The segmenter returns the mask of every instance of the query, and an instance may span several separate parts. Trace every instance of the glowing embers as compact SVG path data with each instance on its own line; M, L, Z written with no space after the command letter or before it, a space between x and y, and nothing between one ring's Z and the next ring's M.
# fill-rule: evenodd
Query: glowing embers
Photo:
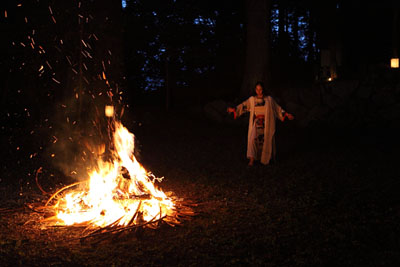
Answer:
M90 179L85 182L75 184L60 190L49 199L46 206L51 204L56 214L52 219L58 225L84 224L90 228L119 226L132 227L145 225L150 226L155 222L164 221L170 224L176 224L180 222L177 218L178 212L176 208L176 203L171 196L167 196L164 192L156 188L154 184L155 177L141 166L134 156L134 135L127 130L120 122L113 122L114 127L112 150L108 162L99 158L95 170L89 174ZM192 214L192 210L183 208L183 213Z

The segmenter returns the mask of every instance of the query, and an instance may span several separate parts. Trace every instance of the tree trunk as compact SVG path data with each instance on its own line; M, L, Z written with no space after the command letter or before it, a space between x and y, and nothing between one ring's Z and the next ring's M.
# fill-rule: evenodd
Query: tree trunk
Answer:
M255 84L258 81L263 81L267 84L268 83L269 69L269 27L270 24L269 19L271 4L270 0L246 0L247 27L246 42L246 53L244 75L242 83L241 92L241 96L248 96L253 93Z
M171 89L170 78L171 80L170 73L170 66L169 62L171 58L170 59L169 51L170 53L169 49L166 49L165 62L165 91L166 89L165 96L165 107L166 111L168 111L170 110L171 102Z
M398 30L399 26L399 4L395 4L393 10L393 22L392 37L393 47L392 56L396 58L400 57L399 56L398 54L399 44L399 36L398 38L399 32Z
M287 11L288 5L286 0L280 0L278 6L279 10L278 25L279 26L278 33L278 54L280 59L286 59L288 52L289 47L288 42L289 41L287 29L288 22L287 19Z
M233 10L231 6L227 6L224 0L218 3L218 15L216 18L216 25L215 34L218 44L216 51L216 61L215 65L218 78L216 81L219 88L233 88L237 89L236 94L240 87L241 77L239 76L242 72L243 66L242 62L243 58L242 50L240 46L240 41L238 33L240 30L240 22L242 22L232 15ZM242 9L244 5L244 1L242 6L239 8ZM237 67L240 66L240 69Z
M319 22L318 32L320 44L320 49L329 52L329 60L324 64L327 64L329 69L329 74L330 78L335 79L338 77L337 71L337 67L340 60L339 57L341 53L340 48L341 47L340 42L338 30L339 21L338 12L336 6L337 5L336 1L332 0L332 1L321 3L319 8L320 12L318 20Z

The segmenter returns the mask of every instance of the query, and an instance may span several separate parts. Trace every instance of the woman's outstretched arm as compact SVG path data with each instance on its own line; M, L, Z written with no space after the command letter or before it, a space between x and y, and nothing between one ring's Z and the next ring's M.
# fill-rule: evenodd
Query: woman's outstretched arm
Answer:
M286 117L287 118L290 120L293 120L294 118L295 117L291 114L287 112L271 97L271 101L272 107L274 111L275 115L279 120L284 121Z
M228 113L234 113L234 117L235 119L243 114L247 112L249 112L250 108L250 103L249 99L247 99L236 107L237 108L228 107L227 110Z

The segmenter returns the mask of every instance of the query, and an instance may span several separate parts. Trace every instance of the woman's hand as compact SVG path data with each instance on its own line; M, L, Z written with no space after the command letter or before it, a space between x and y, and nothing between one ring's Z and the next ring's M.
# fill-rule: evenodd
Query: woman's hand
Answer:
M289 113L285 113L285 115L289 120L293 120L294 118L294 116L293 115Z
M236 111L236 109L234 108L228 107L227 110L228 113L231 113Z
M234 108L228 107L227 110L228 113L233 113L234 115L234 119L238 118L237 117L236 110L236 108Z

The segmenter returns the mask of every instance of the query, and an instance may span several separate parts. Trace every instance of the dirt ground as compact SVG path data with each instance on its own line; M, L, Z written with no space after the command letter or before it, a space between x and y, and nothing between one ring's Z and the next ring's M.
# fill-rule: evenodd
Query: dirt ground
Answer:
M345 130L297 129L292 122L278 124L277 135L278 161L268 166L258 164L248 169L245 156L246 146L246 127L234 124L218 124L189 114L148 112L138 116L140 123L129 121L125 124L133 131L139 140L140 160L146 168L165 180L159 185L164 191L172 191L178 196L196 203L195 216L175 228L163 223L157 230L145 229L97 242L82 242L78 239L81 229L76 227L43 227L40 222L42 215L27 208L26 203L39 203L46 200L34 183L33 170L40 167L40 159L31 164L4 150L2 156L0 222L0 257L2 266L29 265L97 265L118 266L122 265L159 266L214 266L227 265L308 266L312 265L327 266L400 266L400 213L398 152L400 147L397 134L383 129L367 131ZM43 187L52 191L71 181L52 179L45 167L41 178Z

